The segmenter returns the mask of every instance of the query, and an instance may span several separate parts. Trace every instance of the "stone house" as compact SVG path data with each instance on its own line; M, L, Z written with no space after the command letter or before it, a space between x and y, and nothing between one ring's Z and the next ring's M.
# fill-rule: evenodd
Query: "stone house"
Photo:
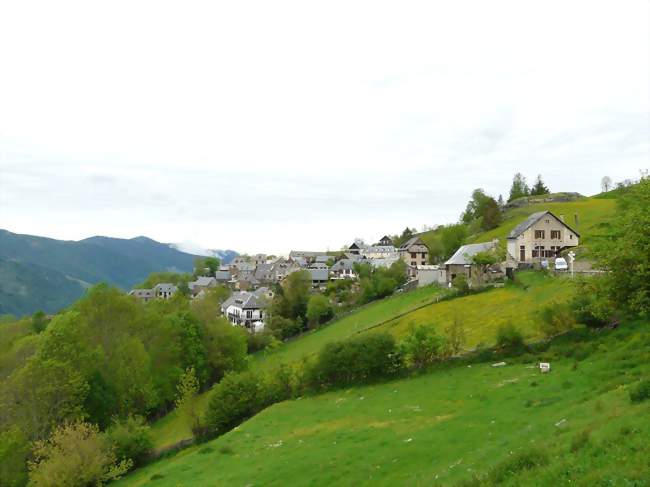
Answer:
M429 256L429 251L428 247L421 238L416 236L410 239L399 248L399 254L402 260L409 266L414 268L419 265L427 265Z
M447 282L452 282L459 274L464 274L470 282L478 280L484 281L486 276L479 276L480 269L473 262L473 258L477 253L496 250L498 244L498 240L492 240L494 241L475 244L462 245L454 254L451 258L447 260L444 264ZM495 268L487 271L491 274L502 274L499 272L490 272L500 269L500 265L495 265Z
M507 237L507 267L516 267L521 263L534 263L546 258L557 257L562 250L579 245L580 234L564 222L563 216L558 217L549 211L544 211L531 214L528 218L514 228Z

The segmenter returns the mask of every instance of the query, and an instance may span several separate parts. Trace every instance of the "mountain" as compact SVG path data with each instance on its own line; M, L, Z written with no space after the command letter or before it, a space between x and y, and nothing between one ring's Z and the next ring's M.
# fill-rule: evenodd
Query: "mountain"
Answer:
M175 243L169 244L170 247L179 251L196 255L203 256L218 257L222 263L227 264L231 262L239 253L233 250L207 249L189 242L183 242L181 243Z
M177 250L169 245L142 236L131 239L123 239L97 236L78 241L65 241L30 235L15 234L5 230L0 230L0 314L12 314L19 315L31 313L39 309L52 313L70 304L82 294L85 288L100 282L106 282L126 290L144 280L151 272L164 271L191 272L195 255Z

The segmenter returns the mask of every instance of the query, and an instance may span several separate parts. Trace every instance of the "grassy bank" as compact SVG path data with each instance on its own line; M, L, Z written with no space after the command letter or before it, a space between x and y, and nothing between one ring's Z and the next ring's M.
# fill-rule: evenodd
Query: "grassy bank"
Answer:
M276 404L224 436L148 466L119 482L118 486L298 485L453 485L492 470L500 475L500 485L646 485L650 468L650 423L644 419L650 414L650 401L632 405L628 392L643 378L650 377L650 326L640 323L613 331L585 332L579 340L568 336L556 341L546 350L506 359L507 366L491 367L493 361L444 367L416 377L377 385L353 388ZM552 373L541 375L536 366L539 360L551 361ZM521 458L540 458L540 465L531 467Z

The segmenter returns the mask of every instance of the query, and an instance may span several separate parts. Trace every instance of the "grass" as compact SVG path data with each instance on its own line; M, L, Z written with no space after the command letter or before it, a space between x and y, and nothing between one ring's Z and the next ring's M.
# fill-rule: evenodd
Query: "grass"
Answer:
M197 445L135 472L116 484L121 487L150 485L162 487L224 485L534 485L648 485L650 468L650 421L650 400L634 404L628 393L650 374L650 324L637 322L612 331L575 333L555 340L550 347L515 358L505 358L505 367L492 367L490 363L460 363L439 368L423 375L383 384L346 389L276 404L227 434L204 445ZM551 361L553 371L542 376L535 365L540 361Z
M548 303L565 301L572 296L573 284L572 280L553 277L537 272L522 272L517 274L518 284L509 284L502 288L497 288L481 293L441 302L410 313L375 329L382 331L388 331L399 337L404 335L412 324L429 324L435 327L440 334L457 319L464 324L467 339L466 346L473 348L479 344L488 345L494 344L498 326L511 323L521 331L527 341L542 338L537 313L540 308Z

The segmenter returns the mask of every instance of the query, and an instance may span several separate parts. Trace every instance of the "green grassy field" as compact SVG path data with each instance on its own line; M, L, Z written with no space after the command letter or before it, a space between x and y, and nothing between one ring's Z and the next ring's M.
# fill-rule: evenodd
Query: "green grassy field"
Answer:
M150 485L164 487L194 486L317 485L454 485L510 461L510 468L501 468L500 485L611 485L642 486L650 483L650 401L632 405L628 393L641 379L650 377L650 323L629 324L615 331L583 332L580 340L566 336L558 339L544 351L532 352L516 358L505 358L505 367L490 366L498 357L482 363L456 363L416 377L381 384L347 389L275 404L219 439L186 450L137 471L116 484L121 487ZM545 464L531 469L517 469L519 455L534 447ZM535 365L541 360L551 361L552 371L542 376Z

